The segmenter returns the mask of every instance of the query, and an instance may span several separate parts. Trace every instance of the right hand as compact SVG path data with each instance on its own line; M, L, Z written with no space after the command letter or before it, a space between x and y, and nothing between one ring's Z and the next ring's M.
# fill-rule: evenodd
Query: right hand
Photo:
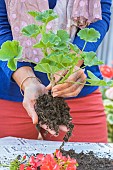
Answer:
M38 117L35 111L34 106L35 103L37 98L41 95L46 94L49 92L47 91L45 86L39 82L37 78L36 79L34 78L31 78L27 79L24 83L24 93L23 106L27 112L30 117L32 118L33 124L37 124L38 122ZM40 123L39 121L40 127L48 131L50 134L55 135L55 131L53 130L48 129L46 125L44 125L46 124L42 125ZM67 132L67 128L64 126L60 126L59 129L63 131Z
M33 124L37 124L38 122L38 117L35 111L34 106L36 102L36 99L41 95L45 94L46 93L47 95L47 91L44 85L39 82L37 78L29 78L23 83L24 89L24 93L23 106L26 110L29 116L32 118Z

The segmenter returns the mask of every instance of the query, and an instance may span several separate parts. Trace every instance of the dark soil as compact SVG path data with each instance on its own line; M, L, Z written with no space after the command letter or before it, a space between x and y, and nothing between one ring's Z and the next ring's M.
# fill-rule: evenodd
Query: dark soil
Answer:
M66 142L69 138L71 136L72 132L74 126L71 121L72 119L69 112L70 110L70 109L67 104L64 100L65 99L57 97L53 98L51 94L44 94L43 96L39 96L39 97L36 102L35 106L35 110L38 116L40 124L46 124L49 129L54 130L55 130L57 136L59 132L59 126L61 125L65 125L69 130L66 134L63 140ZM37 126L39 131L39 129L40 125L38 124Z
M69 155L71 158L75 158L77 161L79 165L77 168L77 170L113 170L113 160L112 160L105 158L101 158L94 156L93 152L92 151L87 154L85 154L82 152L78 154L74 152L76 151L72 150L67 151L61 150L61 151L65 157L66 156Z
M68 141L69 137L70 137L74 126L71 122L72 119L69 112L70 110L70 109L67 104L64 100L63 98L59 98L57 97L53 98L50 94L48 95L45 94L45 95L39 97L36 102L35 106L35 110L39 118L39 122L42 124L46 124L48 128L52 129L50 130L55 130L56 134L56 136L59 132L59 125L65 125L68 129L69 127L69 131L66 135L65 134L64 141ZM76 159L79 165L77 168L77 170L113 170L113 160L110 160L106 158L100 158L95 156L92 151L90 152L91 153L85 154L82 152L78 154L73 150L66 151L62 150L61 151L65 156L69 155L72 158ZM37 126L39 130L40 125L38 124Z

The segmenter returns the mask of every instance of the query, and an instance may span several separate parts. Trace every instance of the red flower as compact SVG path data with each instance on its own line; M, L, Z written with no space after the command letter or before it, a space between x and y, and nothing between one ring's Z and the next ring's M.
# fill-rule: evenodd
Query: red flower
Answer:
M29 164L31 165L32 169L33 170L37 169L37 165L36 160L34 156L31 156L29 160Z
M28 164L22 164L21 163L20 168L19 170L37 170L37 167L40 167L40 170L76 170L77 163L75 159L69 157L71 156L68 156L68 157L61 155L63 154L59 151L61 150L55 150L57 151L53 154L49 154L43 155L45 154L39 154L35 157L36 156L31 156L29 160ZM23 157L23 159L26 159L26 157Z
M27 167L26 170L33 170L32 167Z
M21 164L19 168L19 170L24 170L25 166L24 164Z
M27 159L26 158L26 155L24 155L22 159L23 160Z
M102 65L104 66L100 66L100 70L103 76L104 77L108 78L112 78L113 76L113 68L110 67L106 65Z
M43 170L60 170L59 166L56 161L53 154L48 154L46 155L45 156L43 161L42 159L42 165L40 169Z
M66 169L67 170L76 170L76 166L74 165L69 164Z

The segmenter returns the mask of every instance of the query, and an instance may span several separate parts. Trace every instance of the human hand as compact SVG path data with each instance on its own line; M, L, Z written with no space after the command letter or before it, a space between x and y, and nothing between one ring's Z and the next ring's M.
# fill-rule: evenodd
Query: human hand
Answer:
M37 80L39 79L33 78L29 78L29 79L25 81L24 88L24 96L23 105L26 110L28 114L32 119L33 120L33 124L38 124L38 117L35 111L34 106L37 98L41 95L45 94L45 93L47 94L48 92L43 84L42 84ZM47 128L46 124L42 125L41 126L41 122L39 122L40 127L48 131L50 134L55 135L56 133L55 131L48 128ZM60 130L67 132L67 128L66 127L62 125L62 126L59 127Z
M56 85L52 88L51 85L47 86L47 89L50 90L51 88L53 96L54 97L70 97L77 96L80 92L84 86L86 81L86 76L83 70L76 66L75 68L75 72L71 75L69 77L66 81L65 83ZM55 79L58 80L58 76L55 76ZM61 73L62 75L62 72Z

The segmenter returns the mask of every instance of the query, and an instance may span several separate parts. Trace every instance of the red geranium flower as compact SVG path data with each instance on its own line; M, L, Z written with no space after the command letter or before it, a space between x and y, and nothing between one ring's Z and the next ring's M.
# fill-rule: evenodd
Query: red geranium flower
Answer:
M113 76L113 68L110 67L106 65L102 65L104 66L100 66L100 70L103 76L104 77L108 78L112 78Z

